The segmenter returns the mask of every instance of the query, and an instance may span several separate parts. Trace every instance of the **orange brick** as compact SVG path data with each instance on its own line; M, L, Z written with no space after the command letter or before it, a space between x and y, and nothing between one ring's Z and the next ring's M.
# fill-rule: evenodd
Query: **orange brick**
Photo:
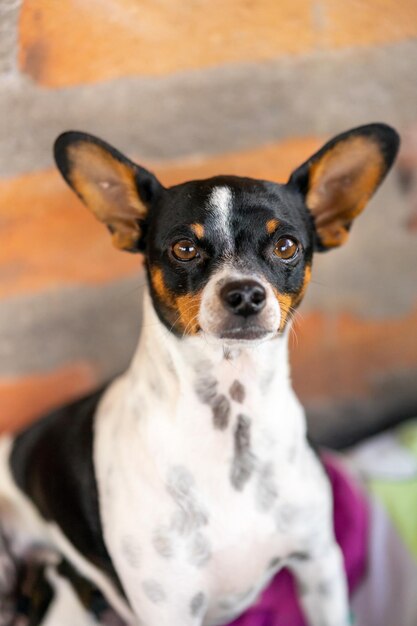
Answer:
M0 298L68 284L99 284L135 273L141 264L140 256L116 251L112 246L106 229L94 219L65 184L56 170L50 170L26 175L14 179L0 181ZM151 167L165 184L173 184L187 180L222 173L239 174L285 181L290 171L321 144L316 138L300 140L291 140L257 149L209 158L202 161L190 160Z
M42 85L61 86L92 82L130 75L158 76L180 71L238 62L264 61L287 55L309 54L317 50L359 46L394 42L417 36L417 3L413 0L352 0L345 2L338 0L259 0L255 3L244 0L202 0L195 2L136 0L59 0L25 0L21 9L19 58L21 69Z
M85 393L97 386L97 379L93 367L87 363L82 362L72 364L49 373L45 373L13 379L0 379L0 433L16 430L24 426L37 417L45 413L49 410Z
M334 317L319 313L304 315L302 319L295 327L297 339L292 342L292 356L294 375L294 386L304 402L327 399L349 399L366 396L375 391L375 381L388 375L413 369L417 370L417 307L408 314L394 319L378 320L367 320L347 314Z
M242 0L202 0L195 2L136 0L59 0L27 0L23 3L20 24L20 64L23 70L43 85L58 86L89 82L129 75L161 75L184 69L193 69L230 62L269 59L280 54L299 53L313 46L313 33L310 0L299 0L295 3L291 0L258 0L255 4Z
M195 159L186 159L182 161L166 163L162 166L155 165L154 170L165 184L169 185L194 178L202 178L222 174L227 174L245 176L270 180L278 182L286 182L291 172L323 144L323 140L313 137L304 137L284 140L280 142L242 151L208 157L199 160Z
M322 40L321 47L328 49L333 48L359 46L374 44L384 44L408 39L417 36L417 3L413 0L403 0L399 2L395 0L322 0L317 5L323 17L323 26L320 39Z

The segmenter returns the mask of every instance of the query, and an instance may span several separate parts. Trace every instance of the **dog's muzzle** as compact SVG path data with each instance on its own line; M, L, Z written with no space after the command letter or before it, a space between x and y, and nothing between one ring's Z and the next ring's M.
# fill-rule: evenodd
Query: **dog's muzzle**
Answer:
M207 286L203 295L200 316L200 325L203 331L212 336L225 341L240 342L263 340L274 335L279 325L280 314L278 304L269 285L258 279L250 276L240 276L235 272L231 275L214 276Z

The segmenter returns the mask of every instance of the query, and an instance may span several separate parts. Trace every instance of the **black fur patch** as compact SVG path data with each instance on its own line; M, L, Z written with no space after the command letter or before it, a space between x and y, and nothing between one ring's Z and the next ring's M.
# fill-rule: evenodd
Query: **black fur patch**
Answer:
M54 596L53 588L45 576L45 566L25 564L19 568L19 577L16 596L16 611L14 619L17 617L18 623L22 623L28 626L37 626L41 624L49 609ZM13 620L11 624L16 623Z
M125 624L113 610L99 590L88 580L81 576L65 559L55 566L32 563L19 563L19 575L16 586L12 612L8 621L4 621L5 615L2 608L0 614L0 626L41 626L56 598L54 589L47 577L47 569L51 569L55 576L68 581L83 608L104 626L125 626Z
M69 540L81 554L110 577L115 584L122 589L103 540L102 526L99 512L97 486L93 463L93 421L97 406L104 392L104 388L92 394L53 412L37 422L17 436L14 443L11 456L11 470L18 485L32 501L46 520L56 523Z

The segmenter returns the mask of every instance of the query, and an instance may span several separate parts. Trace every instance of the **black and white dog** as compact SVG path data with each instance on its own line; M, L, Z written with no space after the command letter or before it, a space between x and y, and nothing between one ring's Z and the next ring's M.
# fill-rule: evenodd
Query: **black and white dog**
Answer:
M350 618L342 557L333 535L331 493L323 468L307 443L304 412L292 390L288 362L288 338L292 315L302 299L310 278L313 253L344 244L355 216L361 212L394 161L400 140L394 130L383 124L369 124L335 137L294 172L286 185L226 175L164 188L150 172L138 166L101 140L79 132L64 133L55 144L56 162L65 179L96 217L107 226L116 248L144 254L148 284L140 342L130 368L107 388L51 414L17 436L1 440L0 502L1 536L0 564L1 624L11 624L25 584L33 603L42 588L31 623L57 626L102 623L108 606L127 624L149 626L194 626L224 624L244 612L282 566L292 569L299 584L301 603L311 626L347 626ZM29 585L26 574L28 562L39 568L35 584Z

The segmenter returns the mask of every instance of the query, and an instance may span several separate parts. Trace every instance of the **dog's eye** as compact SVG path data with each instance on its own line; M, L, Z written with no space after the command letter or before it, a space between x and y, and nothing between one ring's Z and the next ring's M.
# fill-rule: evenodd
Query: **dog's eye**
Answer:
M282 237L276 242L274 250L274 254L283 260L290 260L294 258L297 254L299 250L299 243L294 239L290 237Z
M191 240L183 239L173 244L172 249L172 253L175 259L182 261L190 261L198 257L199 255L198 251L195 245Z

